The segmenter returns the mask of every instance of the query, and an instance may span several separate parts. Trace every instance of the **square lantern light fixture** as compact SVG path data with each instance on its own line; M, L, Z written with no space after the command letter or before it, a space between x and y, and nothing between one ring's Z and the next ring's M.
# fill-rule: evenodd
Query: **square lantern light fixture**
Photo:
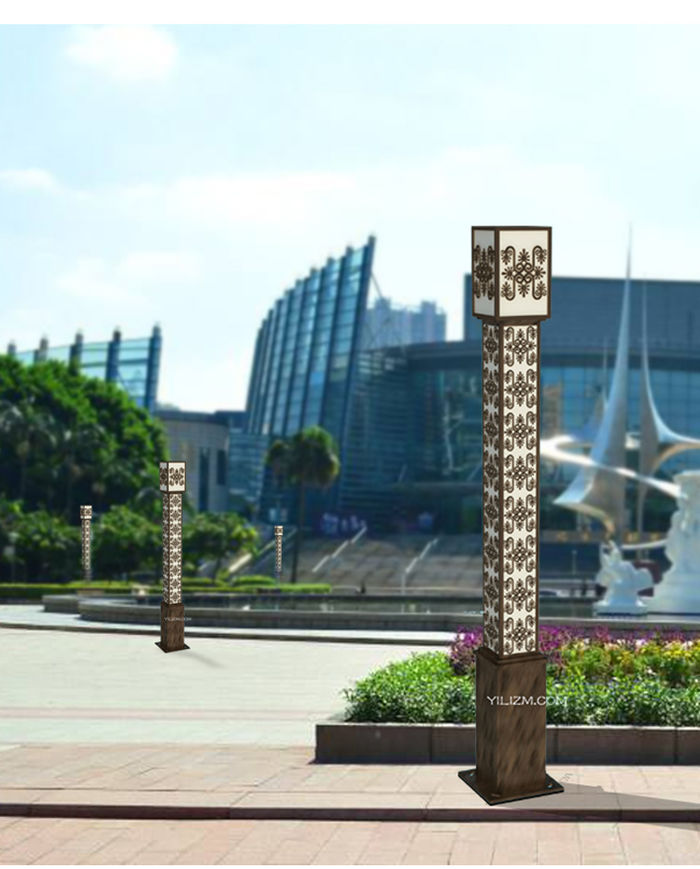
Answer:
M551 281L551 227L472 227L472 311L474 316L484 321L517 323L525 321L532 322L550 317Z

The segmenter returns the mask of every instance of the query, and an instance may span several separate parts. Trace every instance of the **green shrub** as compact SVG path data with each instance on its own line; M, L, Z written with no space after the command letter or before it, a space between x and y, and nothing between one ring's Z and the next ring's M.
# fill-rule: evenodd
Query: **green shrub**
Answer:
M277 583L275 579L271 577L263 575L252 575L248 576L239 576L235 577L233 585L234 588L243 585L250 587L276 587Z
M632 642L621 642L616 649L609 643L586 643L577 640L562 647L562 657L569 664L547 678L547 723L554 724L665 726L700 726L700 681L696 679L700 642L686 643L657 641L636 645ZM344 692L348 705L346 716L349 721L432 723L470 723L476 720L474 670L461 675L455 673L447 654L440 652L414 653L409 659L393 663L373 672Z
M442 652L413 653L407 660L392 663L375 671L351 688L343 691L348 704L347 721L398 722L447 722L456 723L473 721L475 717L474 682L470 677L453 675L446 655Z

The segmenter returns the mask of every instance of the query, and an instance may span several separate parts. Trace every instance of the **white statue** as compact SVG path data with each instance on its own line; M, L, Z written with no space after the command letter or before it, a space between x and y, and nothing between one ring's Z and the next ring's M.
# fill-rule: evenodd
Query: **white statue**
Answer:
M678 510L673 514L665 550L668 558L672 564L671 569L666 572L662 580L655 588L653 597L649 601L648 612L687 614L700 614L700 471L686 471L675 475L674 480L681 489L677 501Z
M631 615L647 613L647 606L638 598L638 592L654 585L652 577L647 568L637 568L630 562L623 559L622 550L613 542L601 544L600 551L601 568L596 577L596 582L606 588L606 593L603 599L594 604L594 613L598 615L611 614Z

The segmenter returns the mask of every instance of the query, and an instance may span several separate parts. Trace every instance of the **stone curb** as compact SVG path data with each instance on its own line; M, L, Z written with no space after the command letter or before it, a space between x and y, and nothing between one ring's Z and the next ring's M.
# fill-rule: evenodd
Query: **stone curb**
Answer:
M426 807L294 806L197 806L119 805L9 803L0 805L0 816L137 820L308 820L435 822L479 821L591 821L700 823L700 807L686 807L675 809L617 807L594 809L548 806L539 808L517 807L512 803L502 806L464 807Z
M210 639L259 640L276 641L334 643L347 643L377 645L390 645L426 647L448 647L452 638L440 639L432 639L418 636L414 637L372 636L355 636L339 635L330 629L327 636L316 634L308 634L270 633L267 629L239 631L230 628L227 632L201 628L188 632L186 627L186 635L195 642L197 638ZM92 625L43 625L0 621L0 629L54 631L102 634L122 634L134 636L160 636L160 629L155 627L142 629L127 626L110 626L99 623Z
M389 724L327 722L316 725L316 763L403 763L408 764L475 763L475 725L431 724ZM609 726L547 725L547 764L658 765L700 765L700 728Z

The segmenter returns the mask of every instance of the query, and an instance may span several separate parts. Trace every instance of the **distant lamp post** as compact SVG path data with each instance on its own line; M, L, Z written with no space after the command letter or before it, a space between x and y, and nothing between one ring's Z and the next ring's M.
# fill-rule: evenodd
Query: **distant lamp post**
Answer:
M546 656L539 651L539 413L540 322L550 316L551 274L551 227L473 227L472 236L473 314L482 321L483 529L483 643L476 653L476 769L460 772L460 777L490 804L561 792L564 788L546 774Z
M274 526L275 544L275 576L278 583L281 581L282 567L282 554L283 532L283 526L279 525Z
M189 648L184 642L184 605L182 601L182 519L183 497L186 487L185 462L180 461L160 462L159 473L160 485L163 501L162 536L163 544L163 598L161 604L161 638L158 644L163 652L171 652Z
M15 583L17 555L16 545L20 535L15 531L10 531L8 534L8 545L3 550L3 554L10 562L10 572L11 582Z
M84 582L90 582L92 578L91 561L91 535L92 505L83 505L80 507L81 529L82 567Z

